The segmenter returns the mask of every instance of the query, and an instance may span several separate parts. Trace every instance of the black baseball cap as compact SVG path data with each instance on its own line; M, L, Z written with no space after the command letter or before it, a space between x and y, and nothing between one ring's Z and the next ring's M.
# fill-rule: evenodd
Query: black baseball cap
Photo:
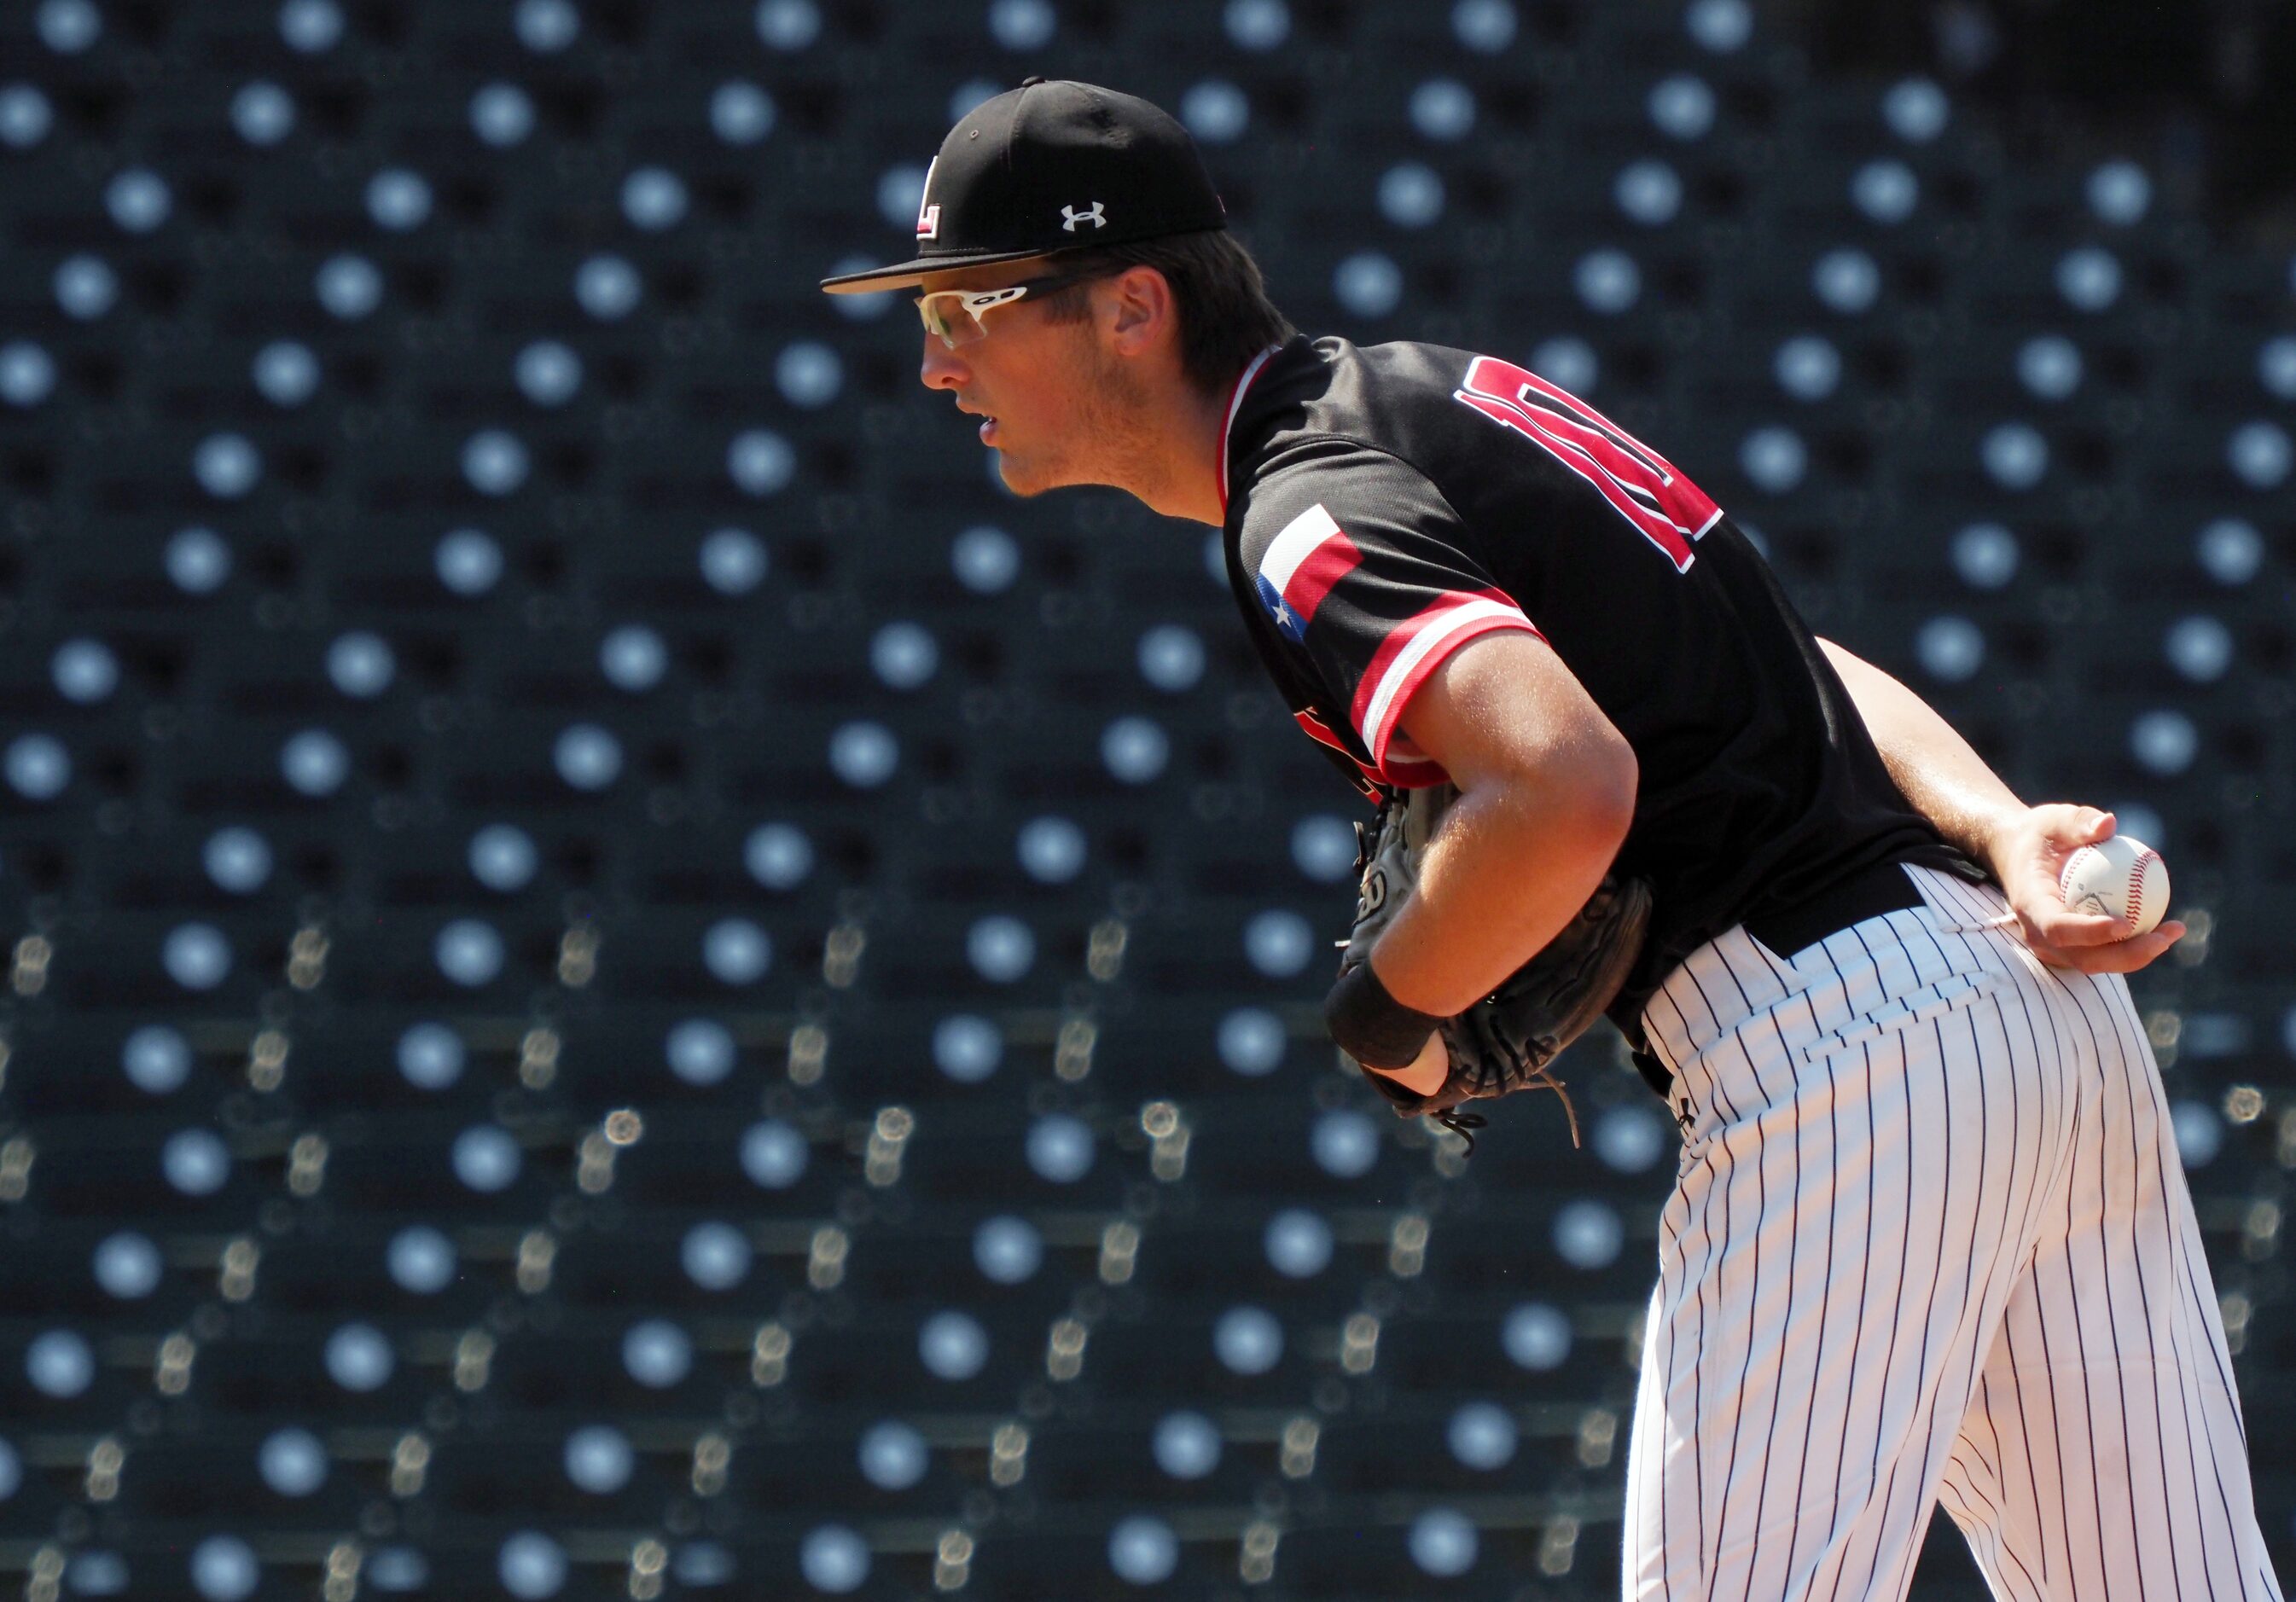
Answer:
M929 167L916 224L917 256L911 261L821 280L826 293L857 293L910 287L931 273L1038 257L1073 249L1226 227L1226 211L1194 142L1181 123L1146 100L1090 84L1029 77L1018 87L986 101L955 125Z

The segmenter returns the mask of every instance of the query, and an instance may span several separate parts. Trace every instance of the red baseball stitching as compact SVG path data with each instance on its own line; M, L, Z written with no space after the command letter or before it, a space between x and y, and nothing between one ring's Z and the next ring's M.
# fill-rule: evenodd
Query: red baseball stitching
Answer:
M2145 888L2149 881L2149 864L2161 862L2161 859L2157 852L2148 848L2141 854L2134 866L2133 876L2132 903L2130 915L2133 924L2141 925L2144 920L2143 917Z

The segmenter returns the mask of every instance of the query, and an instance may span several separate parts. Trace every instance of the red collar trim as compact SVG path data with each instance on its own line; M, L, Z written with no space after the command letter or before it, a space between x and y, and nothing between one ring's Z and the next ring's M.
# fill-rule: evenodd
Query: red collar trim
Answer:
M1234 382L1226 411L1221 434L1217 473L1221 511L1225 519L1228 500L1228 444L1229 433L1250 385L1268 359L1281 348L1280 344L1272 344L1258 354L1242 372Z

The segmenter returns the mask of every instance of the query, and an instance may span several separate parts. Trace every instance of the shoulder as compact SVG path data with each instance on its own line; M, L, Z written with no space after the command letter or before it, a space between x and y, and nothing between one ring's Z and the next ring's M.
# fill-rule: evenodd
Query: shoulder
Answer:
M1378 444L1341 434L1299 436L1268 455L1256 471L1235 508L1241 525L1239 543L1247 561L1254 567L1270 548L1314 527L1327 534L1336 527L1374 538L1403 532L1436 536L1460 527L1456 513L1439 487L1418 466Z
M1459 411L1455 393L1475 357L1472 353L1425 343L1402 341L1360 347L1337 335L1311 339L1302 335L1274 352L1262 368L1250 372L1234 399L1224 439L1239 478L1271 471L1297 459L1299 446L1338 438L1409 461L1418 457L1414 443L1424 437L1430 420Z
M1309 430L1342 434L1393 450L1431 415L1443 415L1456 408L1456 393L1477 357L1473 353L1422 341L1393 341L1362 347L1335 336L1308 342L1302 353L1312 362L1288 365L1288 374L1312 384L1312 393L1300 395L1300 426Z

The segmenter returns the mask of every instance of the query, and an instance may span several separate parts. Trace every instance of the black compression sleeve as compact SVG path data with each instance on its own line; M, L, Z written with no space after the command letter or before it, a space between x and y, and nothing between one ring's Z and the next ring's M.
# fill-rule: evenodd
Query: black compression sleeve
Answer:
M1334 1042L1364 1067L1391 1069L1409 1067L1443 1020L1400 1003L1389 993L1366 960L1353 968L1337 982L1327 996L1323 1009L1327 1028Z

